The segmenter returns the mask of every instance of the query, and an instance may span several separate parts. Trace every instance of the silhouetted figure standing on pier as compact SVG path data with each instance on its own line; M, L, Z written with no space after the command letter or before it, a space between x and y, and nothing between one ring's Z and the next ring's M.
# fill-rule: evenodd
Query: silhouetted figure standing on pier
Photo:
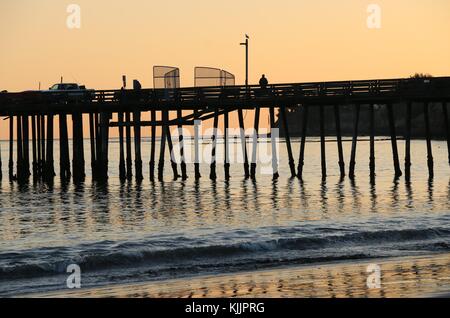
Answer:
M259 82L261 88L263 89L267 89L268 84L269 84L267 79L264 74L263 74Z

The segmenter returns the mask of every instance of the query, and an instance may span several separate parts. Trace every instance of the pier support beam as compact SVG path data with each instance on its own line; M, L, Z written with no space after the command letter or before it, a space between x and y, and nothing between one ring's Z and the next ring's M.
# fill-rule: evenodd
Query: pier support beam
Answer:
M136 111L133 113L134 129L134 135L135 157L135 165L136 181L140 182L141 181L143 180L142 167L141 144L141 115L140 111Z
M127 172L126 177L127 175L127 180L132 180L132 175L133 177L132 170L132 160L131 139L131 116L130 112L126 112L125 114L126 130L125 128L126 134L126 168Z
M46 163L46 153L45 149L46 139L45 120L45 115L41 115L40 117L40 121L41 141L41 154L40 171L41 177L44 178Z
M55 177L54 164L53 142L54 140L54 115L52 114L48 114L47 117L47 134L46 157L46 162L45 167L46 165L45 174L45 181L48 182L52 182L54 177Z
M260 107L256 106L255 110L254 127L253 141L252 156L250 175L252 179L256 179L257 158L258 141L259 137L259 125L260 111Z
M240 132L241 145L242 149L242 153L244 161L244 174L246 180L250 177L249 164L248 159L247 144L245 130L244 122L244 118L242 109L238 109L238 117Z
M23 115L22 118L22 126L23 154L23 166L24 172L23 170L24 176L27 180L28 179L30 175L30 166L29 145L29 116L27 115Z
M303 176L304 160L305 154L306 138L307 134L308 120L309 106L307 105L303 105L302 109L303 109L302 113L303 117L302 126L301 140L300 151L298 169L298 178L303 181Z
M72 113L73 127L73 156L72 160L73 172L73 181L77 183L85 180L85 165L84 152L83 129L83 119L81 113Z
M161 183L163 181L164 173L164 167L165 151L165 147L167 135L167 131L165 123L162 127L161 139L160 144L160 154L158 166L158 179ZM165 121L166 117L163 112L163 121Z
M108 179L108 163L109 141L109 123L111 114L102 112L104 113L100 113L100 151L97 156L98 167L98 176L100 180L104 182Z
M448 115L448 103L444 102L442 103L443 115L444 127L445 133L447 140L448 157L449 163L450 165L450 131Z
M179 142L180 152L180 156L181 164L180 162L182 180L186 180L188 179L187 172L186 161L184 151L185 151L184 144L183 128L182 121L182 110L178 108L177 112L178 120L179 120L178 127Z
M32 134L32 167L33 179L37 180L38 175L37 162L37 140L36 121L36 116L32 114L31 118Z
M326 155L326 151L325 128L324 111L324 107L323 105L319 105L319 110L320 124L319 122L320 128L320 134L321 154L321 165L322 177L322 181L325 181L327 177Z
M429 178L432 179L434 178L434 162L432 150L431 135L430 129L429 114L429 103L427 102L425 103L424 104L424 111L425 131L426 136L427 152L427 162L429 174Z
M89 122L90 142L91 160L91 164L92 178L95 179L97 178L97 144L96 135L97 131L94 116L97 116L97 114L91 113L89 115Z
M393 157L394 166L395 174L395 178L398 178L402 176L402 172L400 166L397 144L397 138L396 134L395 121L393 110L393 106L390 102L387 106L388 115L389 123L391 138L391 142Z
M375 181L376 162L375 155L375 105L370 103L369 108L369 118L370 124L369 122L370 130L370 153L369 160L370 178L370 182L373 184Z
M271 138L271 144L272 160L273 180L277 180L279 177L278 164L276 136L279 135L275 133L275 132L277 128L275 125L275 109L274 107L270 107L269 112L270 118Z
M17 177L18 182L22 182L24 178L23 169L23 154L22 149L23 151L22 134L22 121L21 116L16 116L16 121L17 131L16 135L17 149L17 161L16 165Z
M295 161L293 155L290 134L287 120L286 111L286 107L282 104L280 107L280 113L281 121L282 121L285 133L285 137L288 156L290 172L291 172L291 178L296 178Z
M14 161L13 157L14 153L14 134L13 136L14 128L14 116L10 115L9 120L9 160L8 165L9 175L9 179L11 182L14 178Z
M224 116L224 167L225 179L227 182L230 178L230 166L229 139L229 113L230 112L226 111L223 116Z
M217 136L218 124L219 118L219 114L218 116L219 111L217 107L215 110L213 127L212 144L211 156L210 173L210 178L211 180L215 180L217 179L216 170L216 156Z
M338 163L340 171L340 177L342 181L344 179L346 174L345 169L345 165L343 149L342 140L341 126L340 117L340 112L339 105L334 105L335 124L336 130L337 143L338 151Z
M67 114L59 114L59 126L60 136L59 141L60 149L60 176L62 181L69 180L71 175L70 171L70 167L69 146L68 141L67 118Z
M357 145L358 137L359 119L360 115L360 104L356 104L354 107L354 122L353 133L352 142L351 155L349 171L349 178L352 180L356 179L355 178L356 156Z
M411 179L411 128L412 106L412 102L408 102L406 106L405 131L405 178L408 183Z
M173 174L173 180L177 180L180 177L177 170L177 164L175 158L175 156L171 134L170 127L168 123L169 121L169 113L168 111L164 111L165 121L164 119L165 124L164 126L167 132L167 139L169 152L171 164L171 166Z
M122 182L126 180L125 156L124 153L124 127L122 126L124 118L124 113L119 111L118 116L119 128L118 126L119 134L119 177Z
M154 182L155 170L155 165L156 145L156 125L153 124L151 127L151 141L150 158L149 167L150 181ZM156 122L156 112L155 110L151 110L151 120L153 123Z
M201 178L200 169L200 155L199 157L200 149L199 145L200 139L200 133L199 128L201 121L197 120L197 116L198 112L197 110L194 110L194 118L195 122L194 129L194 169L195 179L198 180Z

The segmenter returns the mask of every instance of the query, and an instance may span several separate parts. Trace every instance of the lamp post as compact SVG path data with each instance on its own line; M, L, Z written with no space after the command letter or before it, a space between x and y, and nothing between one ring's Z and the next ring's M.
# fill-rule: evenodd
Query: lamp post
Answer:
M245 46L246 52L246 73L245 84L247 92L248 92L248 69L249 71L248 65L249 55L248 57L249 49L249 37L246 33L245 35L246 39L244 43L241 43L239 44Z

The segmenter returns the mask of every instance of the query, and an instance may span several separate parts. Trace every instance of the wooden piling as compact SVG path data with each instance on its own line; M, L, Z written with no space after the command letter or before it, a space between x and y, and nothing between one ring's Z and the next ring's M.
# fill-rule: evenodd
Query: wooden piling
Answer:
M9 120L9 160L8 165L9 175L9 179L11 182L14 178L14 134L13 136L14 130L14 116L10 115Z
M412 107L412 103L408 102L406 106L405 131L405 178L407 182L409 182L411 178L411 127Z
M158 166L158 179L161 183L163 181L164 171L165 150L165 147L167 135L167 130L165 127L165 122L162 127L161 139L160 144L160 154ZM163 112L163 121L164 123L166 119L166 118Z
M335 122L336 132L337 141L338 153L338 163L340 170L340 176L341 180L344 179L346 174L345 169L345 165L343 149L342 140L341 126L340 117L340 110L339 105L334 105Z
M325 136L324 107L323 105L319 105L319 116L320 134L321 154L321 165L322 177L322 181L325 181L327 177L326 155L326 143Z
M142 167L141 145L141 115L140 111L136 111L133 113L134 129L134 135L135 157L135 165L136 181L139 181L138 182L143 180Z
M59 126L60 136L59 140L60 150L60 177L62 181L69 180L71 175L70 168L70 163L69 146L68 139L67 118L67 114L59 114Z
M255 110L254 127L253 140L252 157L250 173L251 178L254 179L256 178L257 158L257 153L259 134L259 125L260 111L260 107L256 105Z
M125 157L124 152L124 131L123 127L124 113L119 111L118 115L118 119L119 127L118 125L119 135L119 177L121 181L124 181L126 178Z
M36 118L37 141L37 174L38 180L42 175L42 160L41 141L41 119L40 115L37 115Z
M54 115L52 114L48 114L47 117L47 133L46 156L46 160L45 177L45 181L50 182L52 182L55 175L54 166L53 139L54 141Z
M289 161L289 165L291 174L291 178L292 178L296 177L295 160L294 160L292 148L290 134L288 126L287 118L286 113L286 108L283 104L280 107L280 113L281 121L282 121L285 134L285 138L288 156Z
M370 103L369 108L369 113L370 145L369 165L370 175L370 179L371 183L375 183L375 168L376 170L375 148L375 105Z
M97 115L93 113L89 113L89 124L90 144L91 160L91 164L92 178L95 179L97 178L97 167L96 169L97 163L97 156L96 129L94 116Z
M17 164L16 162L17 180L19 181L23 181L23 154L22 149L23 151L22 136L22 120L20 115L19 114L16 118L17 134L16 132L17 152Z
M298 179L303 180L304 157L305 153L306 139L307 132L308 120L309 106L307 105L303 105L303 109L302 113L303 117L302 126L302 132L300 150L299 160L298 169Z
M238 118L240 130L240 135L242 151L244 162L244 175L247 180L250 176L249 165L248 158L247 145L245 131L244 120L243 113L242 109L238 109Z
M149 169L150 179L153 183L154 179L155 162L156 146L156 125L152 124L151 129L151 148L150 152L151 152L150 156ZM155 110L151 110L151 121L154 123L156 122L156 112Z
M277 147L276 140L276 136L277 134L275 132L277 128L275 125L275 109L274 107L270 107L269 112L270 119L271 139L272 164L273 176L273 180L277 180L279 177L278 166Z
M182 180L187 180L188 176L187 177L187 172L186 161L184 151L185 151L184 146L184 139L183 132L182 117L183 117L181 108L180 110L179 108L177 111L178 121L179 119L178 126L179 143L180 151L180 156L181 164L180 162Z
M390 102L387 106L389 124L391 137L391 142L393 157L394 166L395 174L395 178L397 178L401 177L402 173L400 166L399 158L398 154L397 141L395 124L395 120L393 110L393 106Z
M210 170L210 178L211 180L215 180L217 179L216 170L216 156L217 136L218 125L219 115L218 116L219 111L217 107L215 110L213 127L212 144L212 148Z
M23 152L23 166L24 172L23 170L24 176L27 180L28 179L30 175L30 166L29 145L29 116L27 115L23 115L22 118L22 130Z
M230 171L229 142L229 113L230 112L226 111L223 116L224 116L224 167L225 179L227 182L230 178Z
M352 144L351 155L349 171L349 178L354 181L355 177L356 155L357 144L358 138L358 129L359 125L360 109L360 104L356 104L354 107L354 124L353 131Z
M46 158L46 153L45 148L46 140L45 121L45 115L41 115L40 117L41 127L41 163L40 167L41 173L41 177L44 177L45 166Z
M444 102L442 103L443 115L444 129L447 141L448 159L450 165L450 131L448 115L448 103Z
M85 166L84 153L83 130L83 119L81 113L72 113L73 127L73 156L72 161L73 161L72 165L73 169L73 181L77 183L84 181L85 177Z
M36 116L32 114L31 118L32 134L32 167L33 177L35 180L38 176L37 161L37 140L36 121Z
M126 127L125 132L126 130L126 168L127 172L126 175L128 180L132 179L132 160L131 139L131 116L130 112L126 112L125 115L125 119Z
M427 152L427 162L429 173L429 178L432 179L434 178L434 162L432 150L431 135L430 129L429 114L429 103L427 102L425 103L424 104L424 111L425 131L426 136Z
M180 177L177 170L177 165L174 152L172 139L171 135L170 126L168 125L169 117L169 113L168 111L164 111L165 121L164 119L165 124L164 126L166 130L168 147L169 151L170 158L172 171L173 173L173 180L177 180Z
M100 128L101 150L97 157L98 164L99 168L99 181L106 181L108 178L108 163L109 141L109 123L111 115L109 113L101 112L100 115Z
M197 120L197 118L198 110L194 110L194 120L196 121L194 127L194 169L195 179L198 180L201 178L200 169L200 154L199 156L200 150L199 144L200 140L200 135L199 126Z

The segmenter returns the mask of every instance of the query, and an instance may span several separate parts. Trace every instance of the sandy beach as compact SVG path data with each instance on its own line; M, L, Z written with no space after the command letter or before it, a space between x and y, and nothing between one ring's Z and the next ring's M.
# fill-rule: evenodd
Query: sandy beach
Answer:
M115 298L215 298L250 298L303 297L337 298L370 297L379 298L412 297L445 297L449 295L450 287L450 254L441 254L425 256L366 261L343 262L323 265L314 265L291 267L216 276L207 276L164 281L123 285L113 285L105 287L89 289L70 290L39 294L27 295L27 297L45 298L50 297L57 297L70 298L74 297ZM380 266L381 272L381 288L367 288L367 278L371 274L367 272L368 266L374 264Z

